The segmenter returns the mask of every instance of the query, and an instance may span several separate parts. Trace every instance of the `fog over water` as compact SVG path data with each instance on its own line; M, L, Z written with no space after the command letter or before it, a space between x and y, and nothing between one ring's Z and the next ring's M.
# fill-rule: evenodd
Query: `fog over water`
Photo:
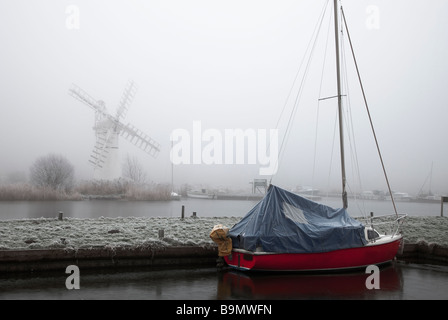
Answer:
M280 147L302 77L300 73L289 100L287 99L326 0L234 1L197 0L131 1L118 0L110 1L23 0L0 2L0 109L0 183L28 179L30 166L37 158L52 153L62 154L74 165L77 180L92 179L93 170L88 161L94 145L94 111L68 94L69 88L75 83L97 100L103 100L110 113L114 114L128 80L134 80L139 89L122 123L130 123L162 145L157 158L149 156L124 139L119 140L121 156L137 157L152 182L170 183L172 178L171 147L170 135L178 129L190 134L190 150L178 140L174 143L190 152L190 164L182 163L174 166L174 184L250 190L249 180L272 176L260 176L260 167L266 167L268 152L260 152L261 144L277 143ZM344 0L343 5L368 101L392 189L416 194L420 191L448 195L448 150L446 146L448 110L445 93L448 73L448 1L433 0L423 6L418 1ZM334 71L334 46L330 3L321 30L300 101L273 183L286 188L305 185L323 189L340 188L339 146L335 137L336 105L334 99L317 101L336 94ZM349 45L345 43L343 56L347 59L347 72L344 76L350 98L345 98L345 118L356 134L346 138L347 173L350 189L386 189L374 143L370 135L361 95L350 59ZM226 130L246 129L255 134L257 145L245 146L242 164L237 163L236 146L227 146L224 138ZM362 186L353 184L358 171L350 168L353 163L358 163ZM268 142L269 131L278 128L278 140ZM358 161L351 155L355 142Z

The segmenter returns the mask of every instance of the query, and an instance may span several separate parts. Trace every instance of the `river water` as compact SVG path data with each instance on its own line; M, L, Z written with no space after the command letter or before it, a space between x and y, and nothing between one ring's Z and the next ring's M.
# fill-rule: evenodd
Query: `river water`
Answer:
M155 270L147 268L112 270L80 270L79 281L80 289L66 289L66 279L69 275L62 271L58 273L0 275L0 300L10 299L21 300L85 299L90 300L102 299L111 300L213 300L236 299L258 300L319 299L389 299L404 300L419 299L444 300L448 299L448 267L397 263L381 267L378 279L379 289L367 289L366 280L370 276L362 271L338 274L293 274L245 273L234 271L218 271L214 268L192 269L193 268Z
M81 218L117 217L176 217L181 215L182 206L185 206L185 216L191 216L193 211L200 217L244 216L250 209L256 205L257 201L239 200L215 200L184 198L179 201L128 201L106 200L74 201L0 201L0 220L32 218L48 218L57 217L59 210L63 212L64 217ZM393 205L388 201L363 200L365 201L349 202L349 212L351 216L358 217L373 212L377 215L389 214L393 213ZM439 216L441 208L440 203L397 202L397 209L399 213L406 213L411 216ZM341 207L341 199L330 197L322 199L321 203L337 208Z
M448 299L448 267L441 266L394 263L381 269L380 274L380 289L367 289L365 283L368 276L362 270L354 273L334 274L254 274L231 271L218 271L214 268L156 270L147 268L111 270L80 270L80 289L68 290L64 284L68 275L65 271L24 274L0 274L0 299L42 299L46 300L61 299L117 299L184 300L251 299ZM104 200L84 201L0 202L0 220L57 217L59 211L64 212L64 217L80 218L119 217L135 216L140 217L176 217L181 215L181 207L185 206L185 216L190 216L194 212L200 217L244 216L258 201L183 199L179 201L158 202L154 201L118 201ZM406 203L397 203L398 211L414 216L440 216L440 203ZM366 201L363 205L351 204L349 211L352 216L360 216L362 206L368 207L378 215L393 212L390 203L381 201ZM328 198L321 202L334 207L340 207L340 199Z

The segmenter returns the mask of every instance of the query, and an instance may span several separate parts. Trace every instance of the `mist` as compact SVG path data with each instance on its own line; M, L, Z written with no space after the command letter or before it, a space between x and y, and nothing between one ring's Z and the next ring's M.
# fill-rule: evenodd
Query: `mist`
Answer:
M340 188L339 144L335 134L336 100L317 101L335 95L333 30L328 29L330 20L324 20L321 37L325 40L317 44L298 110L293 114L291 130L285 132L296 90L287 100L325 1L294 0L264 1L167 0L161 1L98 1L25 0L0 2L0 90L1 100L0 135L0 183L27 179L30 167L37 158L53 152L66 157L75 168L75 177L78 181L92 179L94 170L88 161L95 145L94 110L69 95L68 89L75 83L95 99L104 101L109 114L115 113L128 80L135 80L138 90L122 123L131 124L159 143L162 148L155 159L124 139L119 139L119 149L123 162L127 155L138 158L152 182L196 185L217 188L250 189L253 178L265 178L282 187L310 186L327 190ZM445 94L448 75L448 1L434 0L423 6L417 1L362 1L346 0L343 5L377 136L392 189L416 194L420 191L448 195L448 150L446 146L448 110ZM349 187L360 190L387 189L359 89L350 89L350 100L346 115L356 135L346 140ZM236 161L237 145L232 146L234 160L226 162L224 152L219 163L217 139L229 129L254 132L278 130L279 162L275 175L260 176L260 168L268 166L258 158L250 163L250 146L245 145L242 164ZM202 137L200 152L215 160L173 164L171 150L173 144L172 133L183 130L193 135L196 122L209 133L208 140ZM347 66L347 83L357 86L357 79L352 66ZM359 186L352 182L359 176L363 183ZM349 47L344 47L349 62ZM357 160L350 154L356 150ZM350 169L355 163L360 169ZM286 134L284 148L280 148Z

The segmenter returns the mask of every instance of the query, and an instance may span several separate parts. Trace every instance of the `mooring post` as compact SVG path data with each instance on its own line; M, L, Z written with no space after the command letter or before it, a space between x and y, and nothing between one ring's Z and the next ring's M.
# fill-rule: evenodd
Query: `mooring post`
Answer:
M181 218L182 219L184 219L185 207L186 206L182 205Z
M192 217L196 218L196 212L193 212L192 215Z
M443 217L443 208L444 202L448 202L448 197L442 196L441 197L441 217Z
M60 211L58 213L58 220L63 220L63 213L64 212Z

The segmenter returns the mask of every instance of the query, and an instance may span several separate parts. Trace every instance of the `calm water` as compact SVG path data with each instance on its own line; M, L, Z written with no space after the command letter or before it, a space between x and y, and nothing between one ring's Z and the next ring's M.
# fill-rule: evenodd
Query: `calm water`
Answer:
M448 267L395 263L381 268L379 280L380 289L367 289L365 283L368 276L362 271L340 274L270 274L262 273L254 274L231 271L218 272L215 268L197 269L171 269L157 270L139 269L114 271L106 270L98 270L80 271L80 289L68 290L65 285L67 275L63 269L58 273L49 273L0 276L0 300L11 299L42 299L46 300L61 299L92 299L161 300L205 300L238 299L374 299L395 299L399 300L416 299L448 299Z
M179 201L126 201L104 200L80 201L0 201L0 220L31 218L38 218L43 217L48 218L57 217L60 210L64 213L64 217L83 218L114 217L125 217L129 216L144 217L176 217L181 215L181 207L185 205L185 216L191 216L193 212L197 212L198 217L244 216L258 201L251 201L190 199L186 198ZM349 206L349 213L353 216L363 216L363 212L368 214L372 211L377 215L393 213L393 208L391 203L387 201L372 201L358 202L350 201ZM440 203L397 202L397 210L401 213L406 213L411 216L440 216ZM341 200L337 198L325 198L321 202L335 208L341 207ZM448 204L445 204L446 215L448 215Z

